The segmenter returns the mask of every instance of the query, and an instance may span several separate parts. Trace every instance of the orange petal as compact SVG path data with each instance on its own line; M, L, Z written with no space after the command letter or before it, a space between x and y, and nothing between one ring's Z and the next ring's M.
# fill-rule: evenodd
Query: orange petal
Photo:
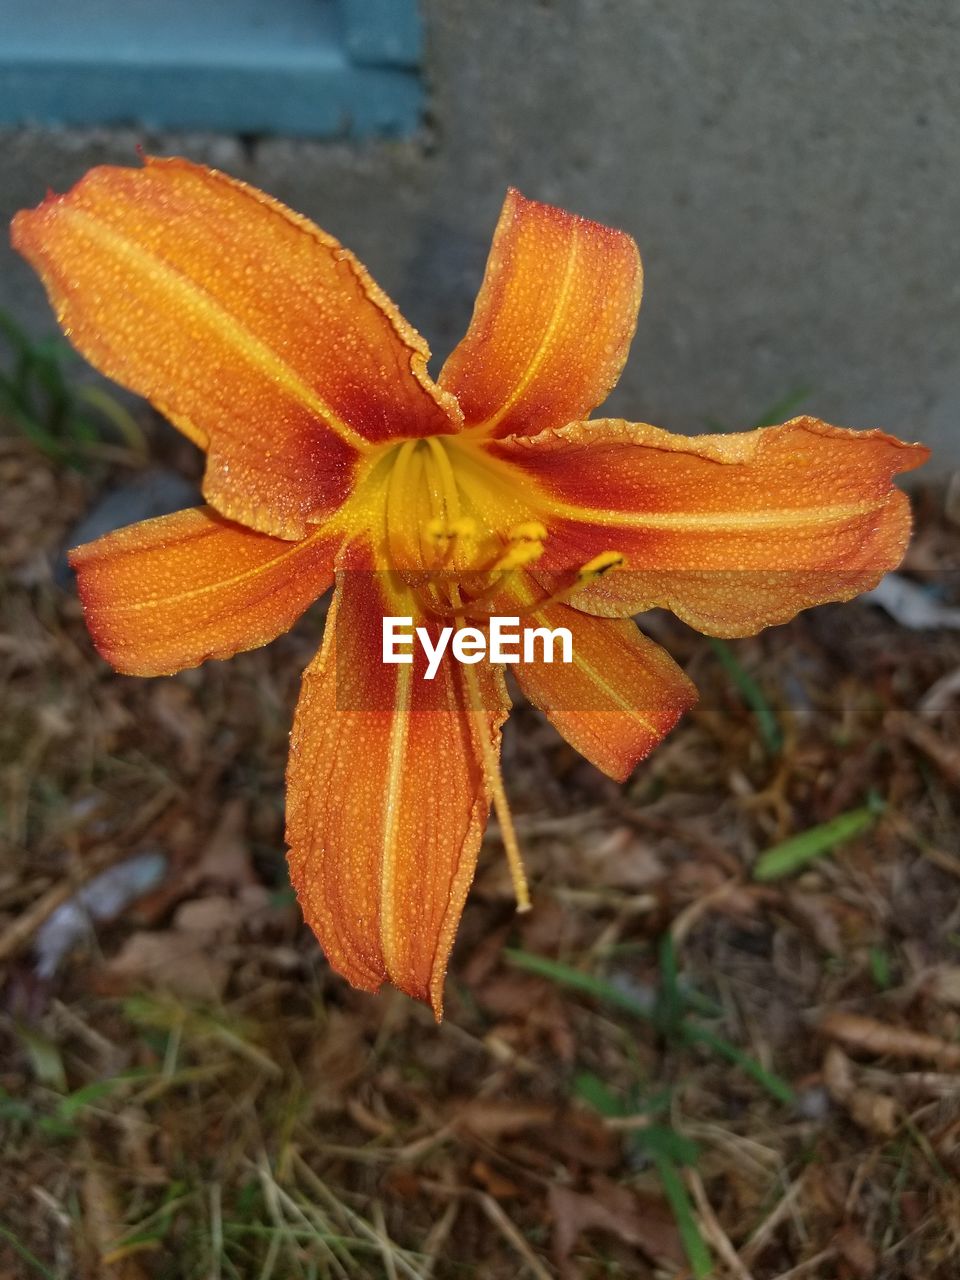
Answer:
M37 209L16 215L12 242L40 273L61 323L79 350L104 373L147 398L191 439L209 451L203 494L221 513L265 532L294 539L338 508L350 490L356 453L373 440L453 431L460 415L451 398L438 391L425 371L429 350L352 255L331 237L269 197L220 173L179 159L150 159L141 169L94 168L65 196L50 196Z
M438 383L458 397L467 425L499 437L514 433L530 434L584 417L607 396L619 377L634 333L642 288L642 270L635 241L624 233L528 199L512 189L507 193L468 333L447 359Z
M332 967L357 987L375 991L386 978L414 998L429 1001L440 1018L446 965L475 865L490 802L478 734L486 734L494 752L499 750L499 728L510 707L499 672L485 664L469 668L445 660L433 681L425 681L420 651L414 665L383 664L381 620L385 614L417 617L405 594L391 600L385 575L349 570L340 574L322 651L306 673L296 716L288 768L287 831L289 869L305 918L319 940ZM473 693L467 683L469 671L477 674Z
M704 633L738 637L790 619L802 608L829 601L848 599L870 588L901 560L910 535L908 498L891 484L893 475L922 465L929 453L924 446L904 443L880 431L850 432L807 417L783 425L741 434L679 437L646 425L607 420L575 424L537 437L492 443L489 450L518 467L540 491L541 516L551 532L538 568L562 575L602 552L621 551L626 562L574 596L575 605L591 612L623 616L656 606L666 607Z
M119 672L143 676L170 674L212 658L221 658L264 645L289 629L306 608L330 586L336 541L318 532L298 543L286 542L232 523L209 508L196 508L127 527L72 550L69 559L75 570L87 624L98 651Z
M631 620L591 617L563 604L550 604L525 618L525 626L569 629L572 639L572 663L520 662L514 669L519 685L529 700L543 711L566 740L602 771L618 781L624 781L697 700L697 689L666 651L643 635Z

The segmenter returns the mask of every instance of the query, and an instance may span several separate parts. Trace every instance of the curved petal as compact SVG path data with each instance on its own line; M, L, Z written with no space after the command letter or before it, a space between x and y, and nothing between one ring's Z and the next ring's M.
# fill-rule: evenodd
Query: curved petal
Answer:
M266 644L289 629L301 614L329 587L333 578L332 561L339 541L317 532L298 543L280 540L226 520L209 508L196 508L126 527L73 550L68 558L76 573L88 629L100 654L119 672L143 676L170 674L213 658L222 658Z
M643 635L631 620L592 617L556 602L533 612L524 623L552 631L563 626L571 633L572 662L544 662L539 648L536 661L518 663L514 670L519 685L530 701L545 713L564 738L601 771L622 782L698 700L695 686L664 649Z
M417 617L409 596L381 574L349 569L340 574L321 653L305 674L294 726L288 770L287 837L291 878L306 920L315 933L332 967L355 986L375 991L386 978L413 997L430 1002L439 1020L447 961L475 866L490 799L478 734L486 734L493 751L499 751L499 728L510 708L500 673L485 664L468 668L445 660L433 681L425 680L421 653L412 665L385 665L382 660L381 618L386 615ZM471 690L467 672L477 673Z
M680 438L650 426L611 420L580 423L536 437L490 443L489 451L524 472L550 532L538 569L561 577L602 552L622 552L626 566L610 572L574 596L577 609L621 616L664 606L704 633L738 637L787 620L811 605L850 598L871 587L901 560L910 535L908 498L891 484L893 476L921 465L929 453L925 447L900 441L880 431L850 432L810 418L797 418L783 425L740 434Z
M635 329L642 288L642 270L635 242L626 234L526 198L510 188L498 224L468 333L447 359L438 383L458 397L467 426L498 437L516 433L533 433L583 417L604 400L619 378Z
M79 350L105 374L147 398L209 454L203 494L224 515L269 533L295 540L337 508L349 492L356 455L371 441L453 431L460 417L454 401L435 387L425 371L429 350L352 255L317 227L256 190L208 168L177 159L149 159L143 168L95 167L65 196L50 195L36 210L20 212L13 222L13 244L40 273L63 327Z

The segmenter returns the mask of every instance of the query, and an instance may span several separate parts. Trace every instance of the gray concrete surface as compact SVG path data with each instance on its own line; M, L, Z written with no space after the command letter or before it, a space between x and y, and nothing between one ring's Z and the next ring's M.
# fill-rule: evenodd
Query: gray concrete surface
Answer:
M646 294L633 353L610 410L677 430L696 431L710 420L742 428L784 396L808 387L802 408L843 425L880 426L934 445L940 472L960 464L960 13L956 0L724 0L426 0L430 117L418 139L353 147L273 139L245 145L231 138L142 136L129 132L0 134L0 214L37 201L48 187L64 188L94 162L135 163L134 143L214 163L273 192L314 218L356 250L442 357L464 329L505 185L631 230L639 242L646 267ZM40 291L28 270L7 254L0 275L0 304L46 328Z

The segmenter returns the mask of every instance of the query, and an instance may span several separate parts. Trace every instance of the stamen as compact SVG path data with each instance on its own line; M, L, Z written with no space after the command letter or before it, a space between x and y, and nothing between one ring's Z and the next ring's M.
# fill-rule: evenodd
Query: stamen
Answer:
M622 566L624 562L624 557L622 553L614 551L607 551L596 556L581 567L578 571L578 585L582 585L596 577L601 576L613 568Z
M493 807L497 817L508 863L518 913L525 913L531 910L529 887L509 804L504 787L502 773L497 755L489 739L487 728L487 717L481 705L480 693L475 668L471 665L464 667L465 679L475 717L476 731L490 788ZM459 595L458 589L454 588L454 592Z
M564 602L582 588L614 568L621 566L625 559L622 553L611 551L597 555L578 569L574 578L571 582L540 599L518 608L518 615L522 618L552 604Z
M536 521L529 521L514 526L508 533L509 542L524 541L544 542L549 534L544 525Z
M436 437L428 436L426 440L440 483L440 490L448 524L451 526L460 519L461 513L458 488L452 465L445 449Z
M509 546L505 552L491 567L491 572L509 572L533 563L543 555L544 548L541 542L520 542Z
M391 558L395 568L410 568L416 564L417 552L415 535L416 527L411 528L409 514L414 508L409 499L412 465L418 441L410 439L401 445L390 473L385 507L386 527L385 532Z

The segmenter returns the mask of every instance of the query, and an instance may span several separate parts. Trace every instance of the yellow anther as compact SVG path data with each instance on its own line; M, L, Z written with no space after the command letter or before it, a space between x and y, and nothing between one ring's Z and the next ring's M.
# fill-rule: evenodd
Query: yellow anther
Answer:
M508 547L507 552L493 565L493 571L511 571L523 567L536 561L543 555L544 548L541 542L529 541L531 542L517 542Z
M444 520L439 517L434 517L427 522L426 529L427 536L433 541L438 543L444 541L450 536L450 532Z
M511 529L508 534L508 541L513 542L527 541L542 542L547 538L547 531L544 525L536 521L530 521L518 524Z
M477 526L475 520L470 517L463 516L450 522L449 531L450 535L454 537L467 538L473 537L476 533Z
M609 551L598 555L583 565L577 572L578 585L582 585L585 580L602 575L611 569L621 566L624 562L624 554L614 551Z

